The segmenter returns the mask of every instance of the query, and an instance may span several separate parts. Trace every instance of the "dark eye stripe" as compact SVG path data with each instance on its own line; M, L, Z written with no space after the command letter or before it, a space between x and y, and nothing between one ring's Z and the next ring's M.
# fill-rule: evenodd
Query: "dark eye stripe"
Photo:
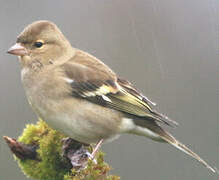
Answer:
M41 42L36 42L35 41L34 46L38 48L42 47L43 43Z

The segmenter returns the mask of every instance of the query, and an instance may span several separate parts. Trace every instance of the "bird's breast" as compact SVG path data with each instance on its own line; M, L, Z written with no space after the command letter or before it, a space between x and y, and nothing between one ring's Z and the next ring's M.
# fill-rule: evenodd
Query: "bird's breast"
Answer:
M36 114L41 118L47 122L51 127L62 132L68 136L72 138L81 142L88 143L94 143L102 139L108 140L117 137L120 132L120 125L122 117L122 113L112 109L106 108L83 99L77 98L67 94L61 94L57 95L53 92L57 87L46 89L38 85L39 86L32 85L31 87L25 88L28 101ZM49 91L50 95L46 95ZM40 82L41 84L46 83L44 82ZM51 95L54 94L54 97Z

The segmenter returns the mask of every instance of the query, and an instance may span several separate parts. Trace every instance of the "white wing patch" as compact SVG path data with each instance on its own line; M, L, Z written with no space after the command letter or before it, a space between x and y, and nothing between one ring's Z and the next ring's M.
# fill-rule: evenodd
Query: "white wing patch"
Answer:
M74 82L74 80L73 79L67 78L65 78L67 77L63 78L66 82L70 84Z
M106 97L108 96L102 95L102 97L105 101L112 102L110 99L111 98Z
M96 94L97 96L96 91L92 91L90 92L84 92L82 96L85 97L89 97L96 96Z
M102 97L103 100L108 102L112 102L110 98L106 96L108 95L106 94L113 93L111 90L112 90L112 87L109 86L105 84L96 89L91 89L87 88L89 89L84 88L84 90L82 87L82 91L79 90L80 97L81 96L85 98L88 97L93 97L98 96ZM68 83L72 85L73 86L75 85L73 84L78 82L76 82L72 79L66 77L62 78Z
M110 92L109 88L106 88L109 86L103 85L101 87L97 89L96 94L99 95L111 93Z
M96 95L101 96L102 96L103 99L110 102L112 101L106 96L105 95L109 93L111 93L111 92L108 86L106 85L102 85L102 86L95 90L96 91L91 91L83 92L83 95L81 96L87 97L98 96Z

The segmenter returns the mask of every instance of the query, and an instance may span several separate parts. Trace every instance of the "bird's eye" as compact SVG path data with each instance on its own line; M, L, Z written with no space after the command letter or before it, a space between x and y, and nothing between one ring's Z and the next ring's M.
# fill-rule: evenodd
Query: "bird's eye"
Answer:
M34 43L34 46L37 48L41 48L43 46L43 42L39 41L38 41Z

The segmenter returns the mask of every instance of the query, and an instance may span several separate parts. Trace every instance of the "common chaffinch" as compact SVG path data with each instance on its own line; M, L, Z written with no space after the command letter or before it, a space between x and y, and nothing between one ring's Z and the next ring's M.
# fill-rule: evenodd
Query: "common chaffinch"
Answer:
M134 86L129 82L119 77L107 66L97 58L81 50L72 47L69 42L54 23L47 21L36 21L26 27L22 33L17 38L16 44L9 49L8 53L18 55L21 66L21 77L28 101L35 113L52 127L64 133L68 136L80 142L89 144L98 142L97 149L103 141L109 141L117 138L120 134L129 133L148 137L154 140L168 143L196 159L212 171L216 171L196 154L187 147L174 138L170 133L163 129L160 124L170 125L177 123L171 120L166 116L158 112L154 108L155 104L136 90Z

